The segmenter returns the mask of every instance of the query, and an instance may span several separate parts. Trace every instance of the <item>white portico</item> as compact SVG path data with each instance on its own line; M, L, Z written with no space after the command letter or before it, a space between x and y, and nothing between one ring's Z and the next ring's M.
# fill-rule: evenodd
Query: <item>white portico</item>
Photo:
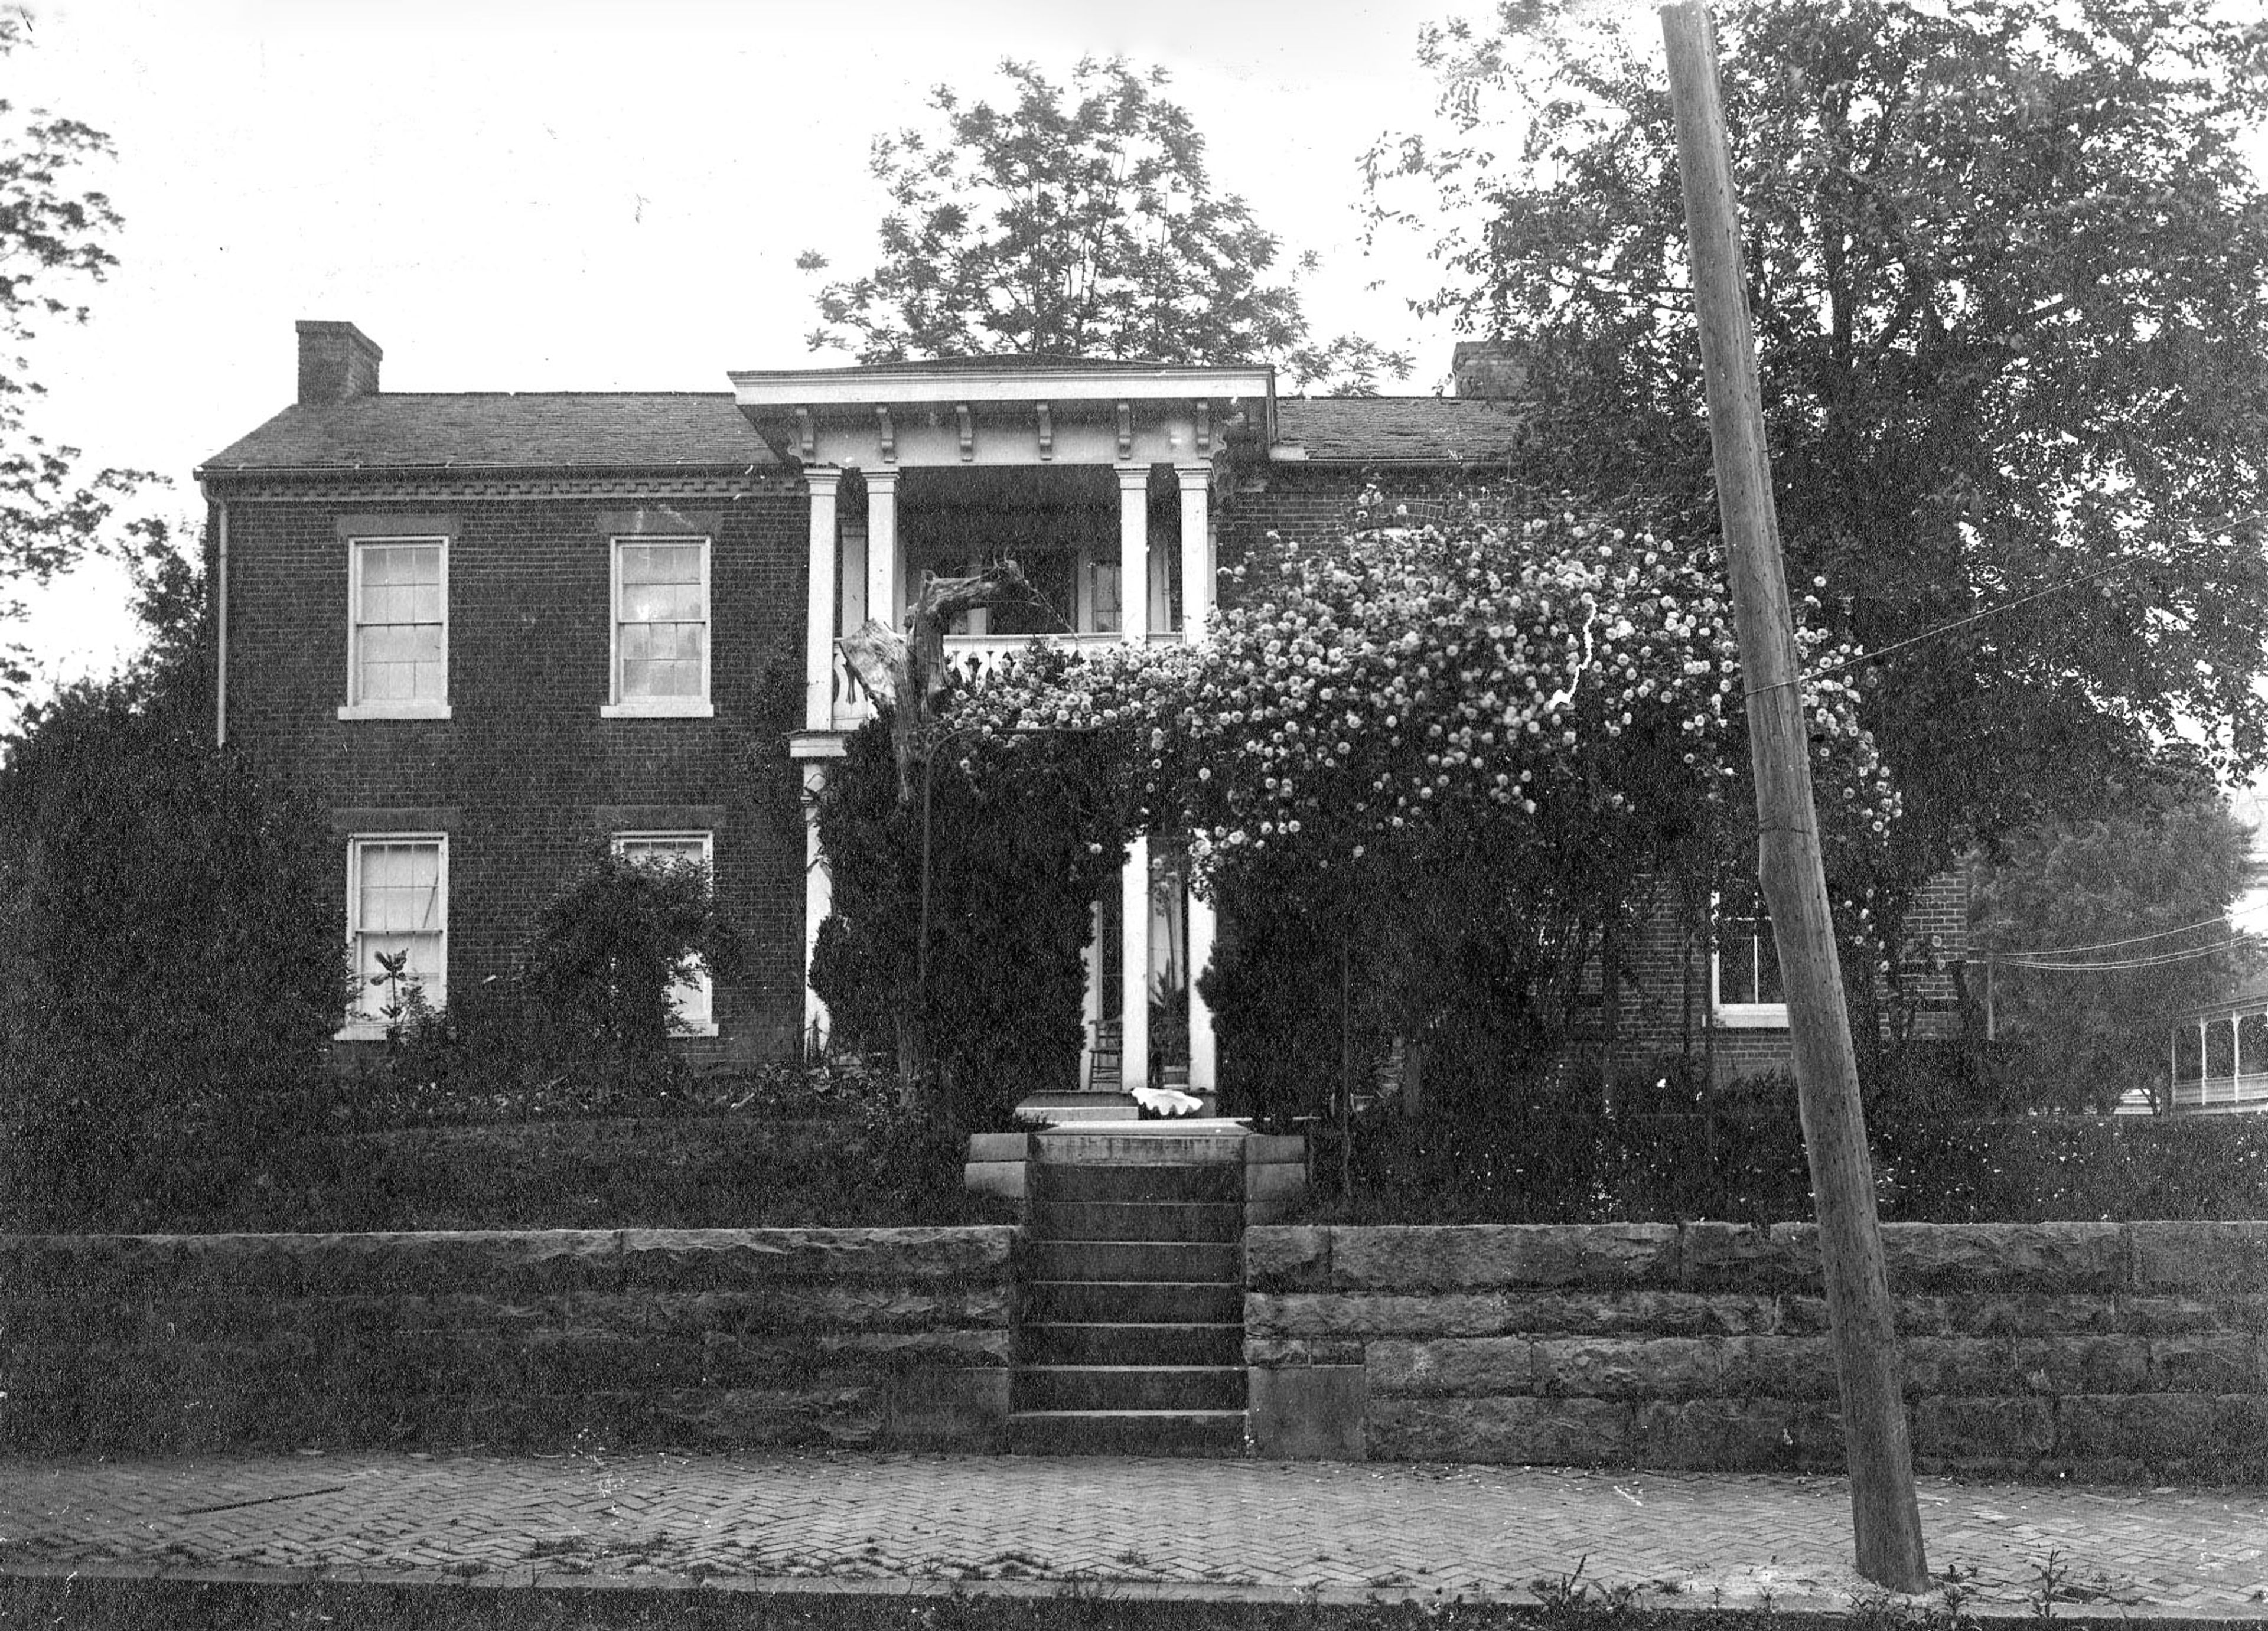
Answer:
M1002 558L1015 558L1035 586L1036 605L976 613L946 638L947 659L977 675L1034 638L1086 644L1202 640L1214 599L1213 492L1231 444L1269 446L1274 430L1273 375L1268 368L1174 367L1014 357L731 374L739 406L774 451L801 474L811 498L804 723L793 747L813 790L873 708L842 661L836 642L870 616L898 627L924 574L956 575ZM1089 955L1086 1085L1142 1084L1158 1055L1185 1065L1191 1091L1215 1088L1213 1031L1195 982L1210 960L1214 928L1210 907L1188 892L1174 845L1139 837L1128 847L1117 900L1098 904L1099 941ZM830 901L814 829L807 855L806 954ZM806 1025L823 1034L827 1016L806 986ZM1166 1016L1167 1035L1152 1035L1152 1003ZM1111 1072L1107 1039L1116 1034L1121 1058Z

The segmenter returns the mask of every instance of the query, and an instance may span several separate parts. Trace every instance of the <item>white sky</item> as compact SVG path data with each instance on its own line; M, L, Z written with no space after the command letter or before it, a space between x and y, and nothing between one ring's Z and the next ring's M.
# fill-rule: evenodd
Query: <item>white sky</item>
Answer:
M1403 298L1437 286L1418 246L1366 263L1358 246L1359 155L1379 133L1425 124L1433 89L1413 60L1419 25L1476 5L1462 0L1245 0L1199 8L1057 0L668 0L641 5L561 0L40 0L33 46L0 62L7 97L107 130L119 151L98 179L126 219L110 279L89 290L90 325L48 331L30 360L50 395L33 408L33 429L99 461L157 470L174 479L160 513L201 518L192 468L289 403L295 389L294 319L354 320L386 350L382 383L393 390L725 389L725 370L843 361L806 351L815 283L792 264L809 247L847 273L870 267L883 201L865 165L873 134L929 119L923 101L935 83L977 92L1004 55L1035 61L1059 81L1083 52L1163 62L1201 132L1217 191L1241 193L1288 247L1324 256L1306 305L1317 334L1353 329L1418 355L1408 391L1429 391L1447 371L1452 334L1409 318ZM122 574L95 565L37 599L30 636L50 679L106 672L131 637Z

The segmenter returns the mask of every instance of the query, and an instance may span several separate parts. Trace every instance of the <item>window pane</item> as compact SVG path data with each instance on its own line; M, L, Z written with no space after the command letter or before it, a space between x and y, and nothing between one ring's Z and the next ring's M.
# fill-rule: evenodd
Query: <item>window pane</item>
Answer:
M623 541L619 543L617 605L618 699L701 698L707 691L706 638L708 613L703 580L707 545L699 541Z
M354 702L446 701L446 668L442 659L445 617L440 544L357 545L360 576L359 602L354 609L355 650Z
M2205 1025L2205 1075L2213 1077L2230 1076L2235 1073L2235 1026L2233 1020L2217 1019Z

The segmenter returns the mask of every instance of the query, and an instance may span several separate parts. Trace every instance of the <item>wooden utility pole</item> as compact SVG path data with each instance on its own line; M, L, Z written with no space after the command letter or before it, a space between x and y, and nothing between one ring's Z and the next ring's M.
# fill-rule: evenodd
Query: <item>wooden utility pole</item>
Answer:
M1871 1582L1904 1593L1928 1589L1896 1341L1850 1025L1825 884L1808 758L1809 742L1764 436L1756 367L1722 115L1713 29L1702 0L1679 0L1662 8L1722 527L1727 547L1759 819L1759 879L1770 912L1788 1003L1794 1071L1818 1216L1819 1237L1851 1482L1858 1570Z

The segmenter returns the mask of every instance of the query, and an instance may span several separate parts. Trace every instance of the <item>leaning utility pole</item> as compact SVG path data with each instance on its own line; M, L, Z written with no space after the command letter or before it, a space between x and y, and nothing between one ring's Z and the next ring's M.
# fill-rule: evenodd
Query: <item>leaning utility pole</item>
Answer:
M1818 1216L1819 1238L1851 1481L1858 1570L1871 1582L1904 1593L1928 1589L1896 1341L1852 1038L1824 878L1808 757L1809 744L1764 441L1755 354L1719 97L1715 37L1703 0L1678 0L1662 9L1722 528L1728 553L1759 821L1759 878L1771 915L1788 1003L1795 1078Z

